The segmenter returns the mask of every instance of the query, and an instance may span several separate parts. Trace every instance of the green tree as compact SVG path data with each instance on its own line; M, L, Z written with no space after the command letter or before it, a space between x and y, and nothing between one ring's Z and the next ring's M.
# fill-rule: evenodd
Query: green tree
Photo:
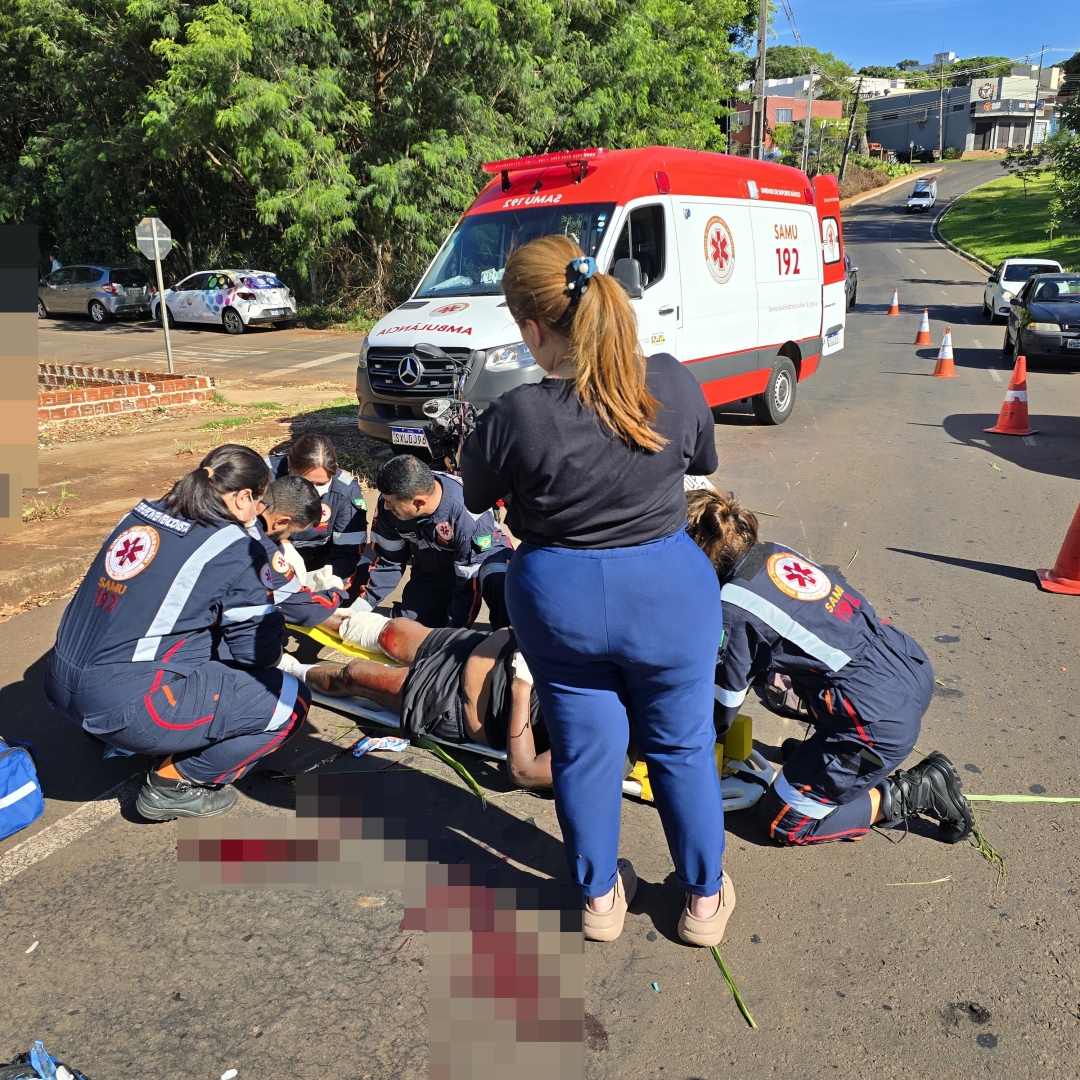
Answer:
M1058 132L1043 144L1054 171L1053 177L1054 197L1060 208L1057 215L1060 219L1080 224L1080 94L1066 100L1061 109L1061 120Z
M811 64L816 72L827 73L832 79L840 79L855 74L853 68L830 52L822 52L813 47L778 45L768 49L766 56L766 72L767 78L785 79L808 74Z

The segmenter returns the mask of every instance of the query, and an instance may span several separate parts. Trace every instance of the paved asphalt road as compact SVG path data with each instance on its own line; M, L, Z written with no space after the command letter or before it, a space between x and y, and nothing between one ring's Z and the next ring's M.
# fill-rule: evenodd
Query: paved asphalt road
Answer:
M221 327L195 329L179 326L171 332L175 371L216 376L219 380L287 384L308 384L321 381L355 384L356 366L363 335L294 329L255 328L238 337L229 336ZM126 320L97 325L87 317L72 315L39 321L39 357L42 362L124 367L145 370L167 370L163 332L156 323Z
M790 422L770 430L733 411L718 421L719 481L763 513L763 533L845 573L886 616L921 640L940 680L918 747L952 756L970 792L1080 796L1076 645L1080 600L1040 593L1031 568L1052 564L1080 496L1077 437L1080 387L1076 370L1035 370L1028 376L1034 438L988 436L1010 376L999 355L1003 330L980 319L982 273L932 242L929 220L903 214L903 187L846 215L847 240L861 274L858 304L850 319L847 348L803 385ZM643 882L620 941L586 947L587 1077L685 1080L1006 1076L1074 1079L1080 1070L1080 946L1077 805L996 805L979 815L987 839L1006 857L1009 881L996 888L994 871L971 846L939 844L931 827L817 849L778 850L768 845L752 813L729 814L727 862L739 899L722 951L759 1026L744 1025L708 953L678 945L674 932L680 900L655 810L625 801L623 849ZM401 894L357 901L347 893L183 893L174 887L174 827L139 824L127 808L2 885L0 1059L40 1036L98 1080L140 1076L212 1079L232 1065L245 1077L420 1077L426 1073L425 971L395 962ZM0 731L39 742L50 824L130 774L131 762L100 762L98 749L47 711L40 693L42 662L61 612L55 605L0 624ZM431 781L440 816L487 846L441 846L438 857L488 863L492 849L525 866L497 879L510 885L563 874L551 802L526 796L494 800L485 816L447 784ZM912 347L922 306L929 306L935 342L952 326L958 379L931 380L934 351ZM246 813L288 814L289 787L259 773L243 796ZM938 184L942 202L1001 173L996 163L949 165ZM755 708L755 737L767 754L800 728ZM900 289L903 317L884 315L894 285ZM0 845L2 858L25 834Z

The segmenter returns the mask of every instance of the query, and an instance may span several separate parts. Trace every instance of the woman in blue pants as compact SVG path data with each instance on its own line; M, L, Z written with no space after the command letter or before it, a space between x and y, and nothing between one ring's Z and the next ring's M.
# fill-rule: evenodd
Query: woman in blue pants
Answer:
M507 303L528 348L548 377L505 393L483 413L462 457L466 505L477 513L509 494L508 526L523 542L511 561L506 584L506 603L521 650L531 670L549 731L555 799L571 874L585 895L584 930L592 941L618 938L637 883L632 867L618 856L622 770L632 716L635 741L645 757L680 885L688 896L678 928L683 941L706 946L719 943L735 900L730 880L721 872L724 841L722 801L714 754L713 679L722 626L718 584L710 563L686 532L685 474L711 474L717 466L712 417L697 380L667 353L645 358L638 343L635 318L623 288L564 236L536 239L509 257L502 283Z

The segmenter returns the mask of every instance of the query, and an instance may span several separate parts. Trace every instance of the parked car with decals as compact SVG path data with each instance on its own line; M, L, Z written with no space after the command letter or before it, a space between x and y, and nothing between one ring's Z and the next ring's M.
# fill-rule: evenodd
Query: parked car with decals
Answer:
M544 377L523 342L502 298L501 281L508 253L541 235L566 234L625 286L637 316L640 341L645 353L670 352L695 373L711 406L750 399L761 422L782 423L793 409L797 383L813 374L821 357L843 349L845 322L845 263L836 178L824 175L812 182L797 169L742 158L680 149L653 147L616 151L594 149L530 156L484 165L493 177L448 237L410 299L373 326L362 347L357 376L360 431L402 446L420 446L440 400L450 398L462 360L469 362L464 393L478 411L511 387Z
M242 334L247 326L260 325L277 326L294 322L297 314L296 301L292 292L275 274L263 271L226 269L192 274L164 291L165 307L172 326L178 323L223 326L229 334ZM160 302L155 296L152 315L157 320L161 319Z
M1025 355L1029 363L1064 361L1080 365L1080 274L1040 274L1027 279L1018 296L1012 299L1002 354L1013 363L1017 355Z
M154 290L145 272L137 267L113 267L101 265L72 265L55 270L40 280L38 290L38 317L44 319L59 314L87 314L94 322L99 324L121 316L144 316L150 313L151 300Z
M1010 302L1022 289L1025 282L1033 275L1047 273L1060 273L1064 270L1059 263L1051 260L1027 258L1011 258L1003 261L990 276L984 289L983 314L990 318L991 322L1006 321L1010 313Z

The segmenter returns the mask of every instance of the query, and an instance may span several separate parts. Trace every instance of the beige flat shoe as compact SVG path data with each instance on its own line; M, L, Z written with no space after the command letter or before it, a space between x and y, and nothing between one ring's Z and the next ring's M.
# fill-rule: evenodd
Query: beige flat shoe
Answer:
M621 935L628 906L633 901L637 887L636 874L630 860L619 859L613 906L607 911L598 913L591 910L586 902L583 913L583 928L585 939L595 941L613 941Z
M678 926L679 938L690 944L705 947L711 947L717 945L722 941L728 920L736 904L736 898L732 882L725 871L722 876L719 906L715 914L706 919L697 918L690 913L690 896L688 895Z

